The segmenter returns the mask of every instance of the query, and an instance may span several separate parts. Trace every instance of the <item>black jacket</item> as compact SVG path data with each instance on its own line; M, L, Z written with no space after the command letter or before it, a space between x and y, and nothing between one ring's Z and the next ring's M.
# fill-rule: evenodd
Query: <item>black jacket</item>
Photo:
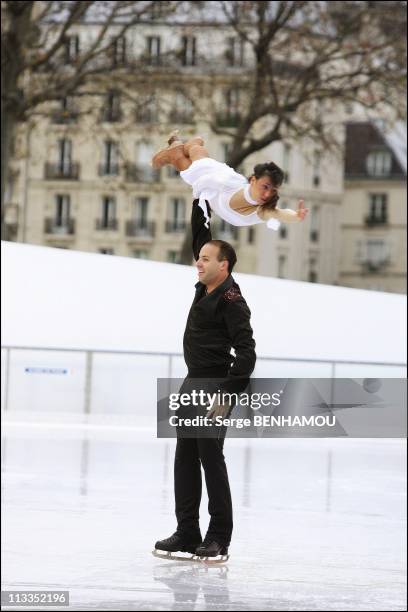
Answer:
M242 295L239 287L230 274L226 280L209 294L205 295L205 286L200 281L196 285L196 294L188 316L183 342L184 348L184 357L188 368L189 376L220 376L227 376L223 386L223 391L234 391L245 388L254 369L256 358L253 331L250 324L251 313ZM192 218L193 251L196 261L203 245L212 239L210 228L205 226L205 217L196 199L193 203ZM235 357L230 353L232 347L235 352Z

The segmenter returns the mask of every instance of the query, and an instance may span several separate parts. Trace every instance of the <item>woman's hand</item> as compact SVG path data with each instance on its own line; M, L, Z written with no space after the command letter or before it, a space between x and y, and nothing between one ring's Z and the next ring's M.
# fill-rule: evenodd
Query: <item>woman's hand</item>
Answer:
M298 206L298 210L296 212L297 215L301 221L303 221L309 211L309 209L304 207L304 200L299 200Z

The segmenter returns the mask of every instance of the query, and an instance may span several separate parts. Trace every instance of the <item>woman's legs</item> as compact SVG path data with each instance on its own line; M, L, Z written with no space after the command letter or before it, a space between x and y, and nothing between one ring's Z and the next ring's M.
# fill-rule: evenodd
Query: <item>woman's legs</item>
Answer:
M194 142L190 147L187 142L184 146L183 151L183 155L179 155L179 151L177 149L177 155L175 155L173 161L172 165L179 171L185 170L190 166L193 161L204 158L208 158L209 156L207 149L203 146Z
M190 167L192 161L189 157L185 155L183 148L178 149L176 154L172 156L169 163L175 167L178 172L185 170Z
M208 158L209 156L207 149L202 145L193 142L189 147L187 142L183 149L188 155L191 162L204 158Z
M188 169L193 161L208 157L208 152L203 145L204 141L201 137L195 137L184 143L178 139L178 135L174 133L174 135L172 134L169 140L169 145L167 148L160 151L153 157L152 166L157 169L165 165L171 165L176 168L179 172Z

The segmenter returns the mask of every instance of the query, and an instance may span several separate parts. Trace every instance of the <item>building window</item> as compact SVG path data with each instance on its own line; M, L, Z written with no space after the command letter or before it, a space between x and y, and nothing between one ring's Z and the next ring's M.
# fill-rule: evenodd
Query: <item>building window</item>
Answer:
M79 35L68 36L65 42L65 62L68 64L74 62L78 59L80 50L79 45Z
M73 219L71 219L71 208L70 195L66 194L57 194L55 197L55 203L54 214L52 218L45 218L45 234L56 234L73 235L75 232L75 223Z
M283 164L284 177L284 181L289 184L290 178L291 154L291 147L289 144L285 143L283 147L283 161L282 166Z
M240 104L240 91L236 88L226 90L225 94L225 98L226 106L230 115L234 116L239 114Z
M54 123L69 123L74 121L78 118L78 113L76 109L74 100L73 96L66 96L60 99L60 108L52 114L52 119Z
M161 55L161 41L160 37L156 36L150 36L146 38L147 54L147 64L151 66L156 66L160 64L161 60L160 53Z
M119 148L117 143L109 140L104 142L103 161L100 167L100 175L117 175L119 170L118 162L119 154Z
M103 196L101 204L101 216L96 222L96 229L101 230L109 229L112 230L117 230L118 227L116 215L116 199L112 196Z
M392 158L390 152L386 150L372 152L367 156L366 161L366 165L367 171L370 176L387 176L390 174L392 162Z
M179 251L171 250L167 252L167 261L170 263L179 263L180 257Z
M141 249L135 249L137 250L133 250L133 257L140 259L149 259L149 253L147 250Z
M151 123L157 120L157 104L156 99L154 95L148 96L141 96L138 101L135 113L135 119L137 123Z
M196 38L192 36L182 36L182 48L181 61L183 66L196 66Z
M174 106L170 114L170 121L177 123L193 123L193 105L190 99L180 92L177 92L174 99Z
M319 186L321 181L320 177L321 169L321 154L319 151L315 151L313 157L313 184L314 188Z
M219 126L228 127L235 127L239 124L240 118L240 90L237 88L232 88L224 91L223 97L222 110L217 115L217 122Z
M286 255L279 255L278 258L278 278L285 278L286 276L286 269L287 259Z
M279 228L279 237L282 239L287 239L288 235L288 230L286 225L282 224L281 224Z
M126 40L125 36L119 36L118 38L112 39L110 51L111 55L112 64L114 67L124 65L126 62Z
M357 246L357 262L363 265L366 271L371 272L378 272L390 263L390 246L388 242L382 239L373 238L366 241L358 241Z
M109 91L106 96L106 100L102 112L102 120L108 122L112 122L119 121L121 117L120 94L115 91Z
M387 194L369 194L369 212L366 218L366 225L386 224L388 221L388 201Z
M72 162L72 141L68 139L62 138L57 141L56 161L54 162L45 164L45 179L79 179L79 164Z
M310 225L310 242L318 242L319 240L320 213L320 208L314 205L311 210Z
M60 139L58 142L58 168L61 174L65 174L69 175L71 170L72 164L72 141L67 139Z
M135 201L135 219L140 225L140 227L147 226L148 214L148 210L149 198L145 197L137 197Z
M126 221L126 235L130 237L134 237L153 238L155 231L155 223L148 220L149 198L144 196L136 198L133 204L132 214L132 218L130 221Z
M102 219L103 223L107 226L110 222L114 220L116 216L116 199L112 196L105 196L102 200Z
M309 260L309 266L308 281L312 283L317 283L318 281L318 275L316 269L317 261L315 257L311 257Z
M255 240L255 228L251 227L249 227L248 232L248 240L247 240L249 244L254 244Z
M166 2L164 3L159 0L155 0L148 9L148 13L150 17L152 20L165 18L166 14Z
M288 235L288 228L286 224L282 223L281 222L278 232L280 233L278 234L281 239L287 239ZM281 209L286 209L287 207L287 202L282 202L280 206L278 207Z
M57 194L55 197L55 226L60 227L66 226L69 224L70 214L70 205L71 207L70 199L70 195L66 194Z
M225 55L226 56L227 64L232 67L236 66L241 67L244 65L244 42L241 38L237 37L229 37L227 40L227 47Z
M186 210L185 200L182 198L172 198L169 203L169 216L166 223L166 232L177 231L184 231L186 226L185 217L185 208Z
M131 182L152 183L160 180L160 170L154 170L150 163L154 153L154 148L151 142L143 139L136 144L136 163L126 163L126 179Z

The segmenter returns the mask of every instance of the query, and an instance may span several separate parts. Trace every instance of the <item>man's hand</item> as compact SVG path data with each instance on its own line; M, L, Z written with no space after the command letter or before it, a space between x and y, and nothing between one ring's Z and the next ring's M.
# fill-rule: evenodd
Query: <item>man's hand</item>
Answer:
M296 212L297 215L301 221L303 221L309 211L309 209L304 207L304 200L299 200L298 206L298 210Z
M221 416L223 419L227 416L229 409L230 411L230 406L228 404L226 405L214 405L214 407L207 413L207 417L212 419L213 421L217 416Z

